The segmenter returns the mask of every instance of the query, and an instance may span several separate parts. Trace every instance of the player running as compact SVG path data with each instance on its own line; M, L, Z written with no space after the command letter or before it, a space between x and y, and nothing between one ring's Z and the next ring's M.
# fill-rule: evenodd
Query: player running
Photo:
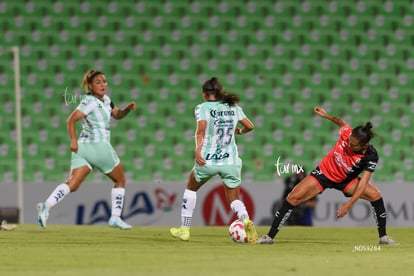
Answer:
M350 199L337 209L337 218L342 218L359 198L362 198L369 201L373 208L379 235L379 244L383 244L398 245L398 243L390 238L386 233L386 212L383 199L379 190L370 181L371 176L374 171L378 161L378 155L376 149L369 142L375 135L372 130L372 125L369 121L363 126L359 126L353 129L342 119L329 115L322 107L315 107L314 111L320 116L331 121L340 127L339 134L339 139L335 145L331 150L322 160L319 165L288 194L281 207L276 213L268 234L260 238L257 243L260 244L273 244L275 236L289 217L294 207L314 197L328 188L333 188L341 191ZM363 176L359 176L361 172Z
M46 228L50 208L61 202L66 195L77 190L81 184L92 170L96 168L108 176L114 183L111 193L112 207L111 216L108 223L111 227L116 227L122 229L129 229L132 227L120 218L123 209L125 190L125 176L124 171L117 154L110 143L110 120L112 116L115 119L122 119L132 110L136 110L136 105L133 101L120 110L106 94L108 85L105 75L101 72L92 69L85 73L81 84L85 87L87 94L82 100L76 109L67 120L67 127L69 136L71 141L70 148L72 152L70 176L66 182L58 185L45 202L37 203L38 218L38 222L41 228ZM75 123L82 119L82 131L78 139L76 133Z
M251 131L254 127L253 123L245 115L241 107L237 105L239 98L237 95L225 92L219 79L214 77L204 83L202 87L202 95L205 101L204 103L198 105L195 110L195 115L197 123L195 142L195 164L188 179L187 186L184 192L183 201L181 208L181 227L170 229L171 235L184 241L188 241L190 237L190 229L193 212L196 204L196 193L199 188L214 176L219 175L223 182L225 188L226 198L232 209L243 223L245 227L249 243L256 243L258 237L253 223L250 219L244 203L240 199L240 190L242 161L239 157L237 147L235 140L235 134L242 135ZM238 128L237 125L240 122L243 128Z

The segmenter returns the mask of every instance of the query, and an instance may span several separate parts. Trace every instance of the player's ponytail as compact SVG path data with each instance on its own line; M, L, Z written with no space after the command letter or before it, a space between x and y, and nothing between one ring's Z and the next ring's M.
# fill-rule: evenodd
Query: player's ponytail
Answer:
M368 144L372 138L376 136L376 134L372 131L373 126L371 122L367 122L364 126L359 126L357 127L352 130L352 136L353 136L359 139L359 142L363 145Z
M230 106L233 106L240 101L240 99L238 95L232 93L226 92L224 92L222 102L226 103Z
M240 101L240 97L235 94L224 91L223 87L220 80L216 77L213 77L209 80L208 80L203 84L202 88L204 92L208 95L215 95L216 99L222 101L220 102L226 103L230 106L233 106Z

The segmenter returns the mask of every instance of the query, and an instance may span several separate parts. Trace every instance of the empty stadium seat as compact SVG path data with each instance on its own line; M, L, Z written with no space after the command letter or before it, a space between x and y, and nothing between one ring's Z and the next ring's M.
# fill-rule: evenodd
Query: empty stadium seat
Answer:
M121 106L132 100L137 102L138 110L122 121L113 124L112 141L118 151L130 179L150 181L156 179L182 181L193 164L194 107L202 101L200 93L202 83L212 76L220 76L227 91L239 93L244 110L257 126L253 133L238 140L243 149L244 173L247 179L258 181L273 181L276 177L273 165L277 156L299 160L310 170L337 137L337 127L313 115L312 107L319 105L336 115L343 116L350 124L361 124L371 120L380 138L373 141L381 155L391 160L375 172L375 181L412 180L411 169L413 142L410 135L414 106L411 88L414 82L410 77L414 70L411 42L413 20L408 15L412 7L408 2L358 1L251 1L157 1L91 2L42 0L25 2L0 0L0 15L3 31L0 41L0 83L6 93L1 93L0 126L7 131L0 132L0 155L2 160L13 159L15 155L14 75L10 49L14 46L20 47L25 181L45 180L58 181L69 171L69 154L65 120L79 102L83 94L79 84L86 69L96 68L107 73L112 101ZM5 164L3 178L16 179L16 167ZM404 152L403 158L396 157L382 146L391 144L393 153Z

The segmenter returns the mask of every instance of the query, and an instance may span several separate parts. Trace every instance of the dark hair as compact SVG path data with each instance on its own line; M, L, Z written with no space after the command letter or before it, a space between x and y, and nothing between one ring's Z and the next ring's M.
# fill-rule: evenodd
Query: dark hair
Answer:
M204 92L208 95L213 95L219 100L224 103L226 103L230 106L233 106L240 101L240 97L235 94L224 91L223 87L220 80L216 77L213 77L209 80L208 80L203 84L202 88Z
M353 129L351 135L357 138L362 146L363 145L364 145L370 142L370 141L376 134L372 131L373 126L371 122L367 122L364 126L359 126Z

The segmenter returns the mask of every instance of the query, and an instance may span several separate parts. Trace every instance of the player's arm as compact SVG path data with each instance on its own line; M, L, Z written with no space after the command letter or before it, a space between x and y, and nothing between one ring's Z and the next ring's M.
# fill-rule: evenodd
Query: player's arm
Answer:
M360 198L368 184L372 174L372 172L368 171L364 171L360 180L357 182L356 187L351 198L337 210L337 218L340 218L346 215L348 211L359 198Z
M254 124L246 117L241 120L238 122L242 124L243 128L236 128L235 133L239 135L242 135L251 131L254 129Z
M205 165L206 162L202 156L201 152L203 144L205 134L207 123L207 121L205 120L199 120L198 122L197 120L197 125L195 139L195 160L197 164L201 166Z
M85 114L79 110L77 109L75 110L74 110L68 118L66 122L67 122L67 128L68 134L70 138L70 148L72 152L76 152L78 151L78 147L76 130L75 123L79 120L85 117Z
M130 112L128 111L134 110L136 109L136 105L135 102L130 102L130 103L121 109L120 109L116 106L113 107L112 112L112 116L113 118L118 120L123 118Z
M314 110L314 112L323 118L327 119L331 121L340 127L341 127L348 124L341 118L330 115L321 107L315 107Z

